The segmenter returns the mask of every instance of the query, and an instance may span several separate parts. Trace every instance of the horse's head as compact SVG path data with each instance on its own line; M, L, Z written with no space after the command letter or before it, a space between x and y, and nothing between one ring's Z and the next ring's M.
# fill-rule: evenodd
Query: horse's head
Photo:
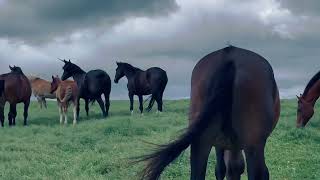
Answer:
M11 71L11 72L16 73L23 74L22 69L20 67L16 66L11 67L9 64L9 67Z
M50 91L51 95L54 91L56 91L61 81L59 77L57 75L56 77L52 76L52 79Z
M125 75L124 72L124 66L121 64L123 63L117 62L117 67L115 76L114 81L115 83L119 83L117 82Z
M62 80L66 80L67 79L73 75L74 64L70 62L72 61L69 59L69 61L66 61L64 58L63 60L59 59L63 62L64 62L64 65L62 69L64 70L63 75L61 77Z
M298 96L297 95L298 100L297 115L297 123L296 125L298 128L305 127L305 126L311 118L313 116L314 112L314 108L312 104L306 101L302 95Z

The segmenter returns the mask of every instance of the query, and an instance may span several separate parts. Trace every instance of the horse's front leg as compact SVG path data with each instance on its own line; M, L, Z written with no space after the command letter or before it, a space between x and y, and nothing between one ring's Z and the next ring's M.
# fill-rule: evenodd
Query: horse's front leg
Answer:
M141 113L142 116L143 114L143 96L141 95L137 96L139 97L139 109Z
M133 107L134 97L133 99L134 94L129 92L130 106L130 110L132 116L133 114Z
M74 126L77 122L77 109L76 111L77 104L75 100L73 103L73 114L74 118L73 120L73 124Z
M60 120L60 124L63 124L63 111L61 103L58 101L57 102L59 112Z

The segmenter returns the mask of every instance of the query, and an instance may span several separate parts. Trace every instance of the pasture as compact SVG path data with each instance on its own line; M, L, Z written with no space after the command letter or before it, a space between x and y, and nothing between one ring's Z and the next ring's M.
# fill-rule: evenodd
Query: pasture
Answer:
M58 109L55 102L48 102L48 109L41 110L36 102L31 103L29 111L28 127L23 127L22 105L18 105L17 127L9 128L7 118L8 104L6 110L5 128L0 128L0 179L101 179L120 180L137 179L137 173L142 169L142 164L132 165L129 158L141 155L149 152L154 147L143 142L144 141L161 144L170 141L178 135L179 131L187 126L187 119L189 100L181 100L177 101L164 101L164 113L158 115L153 111L142 116L138 113L138 101L134 103L135 114L130 116L128 101L111 101L110 115L107 119L103 119L97 103L90 108L89 118L85 117L84 104L82 100L80 119L75 127L72 126L72 111L69 109L69 120L68 125L60 125ZM281 104L281 117L277 126L267 143L266 150L266 159L271 179L282 180L320 179L320 106L317 104L315 115L305 129L295 129L296 113L296 100L284 100ZM189 149L166 169L161 179L189 180ZM207 179L214 179L214 170L215 160L214 151L212 151L207 172Z

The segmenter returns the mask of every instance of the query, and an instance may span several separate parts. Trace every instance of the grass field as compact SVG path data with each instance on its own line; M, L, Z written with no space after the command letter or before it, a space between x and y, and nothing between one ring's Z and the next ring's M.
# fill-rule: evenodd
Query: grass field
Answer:
M157 116L154 111L141 116L136 112L132 117L128 111L129 105L128 101L111 101L110 118L100 119L100 112L96 104L90 109L90 117L86 118L82 108L81 119L75 127L71 126L72 114L70 110L69 125L65 126L59 124L59 117L55 102L50 102L47 110L40 110L38 104L32 103L29 113L28 127L22 127L22 105L18 107L17 127L8 128L7 120L4 128L0 128L0 179L84 179L98 179L123 180L136 179L137 172L141 170L142 165L131 165L128 158L144 154L149 151L151 147L141 141L147 141L157 143L165 143L177 136L177 132L186 127L189 101L185 100L178 101L165 101L165 112ZM305 129L295 129L295 122L296 102L292 100L282 101L282 108L281 119L269 140L266 149L266 158L272 180L285 180L320 179L320 112L316 113L314 117ZM189 180L189 149L184 154L168 167L161 179ZM210 158L207 175L208 179L214 179L214 170L215 160L213 151ZM134 106L137 110L137 102ZM320 109L319 105L316 109Z

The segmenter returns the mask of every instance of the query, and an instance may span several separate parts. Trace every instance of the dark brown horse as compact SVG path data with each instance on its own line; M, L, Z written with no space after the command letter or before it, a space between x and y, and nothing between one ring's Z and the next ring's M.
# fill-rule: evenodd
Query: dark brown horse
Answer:
M314 113L314 106L320 95L320 72L318 72L318 73L314 75L308 83L302 95L300 93L300 96L297 96L298 100L297 115L297 127L305 127L305 126L309 121L313 115Z
M30 102L31 92L31 86L29 81L27 77L25 76L20 67L16 67L16 66L13 67L9 66L11 71L10 73L0 75L0 80L4 80L5 81L4 86L4 99L3 101L1 106L0 104L0 118L2 128L4 125L4 105L6 101L8 101L10 105L10 110L8 115L9 125L10 126L15 125L15 121L17 113L16 109L16 105L19 103L24 103L24 125L27 125L28 110Z
M160 68L154 67L148 69L144 71L131 65L127 63L117 62L117 66L114 82L117 83L122 77L126 76L128 80L127 86L129 93L128 93L130 101L130 110L133 114L133 96L136 95L139 97L139 108L141 113L143 113L143 95L151 95L151 97L147 111L151 110L154 103L156 101L158 105L158 111L162 112L163 98L163 93L167 84L168 80L166 72Z
M191 146L191 156L190 160L191 166L191 180L201 180L205 179L208 157L212 147L215 146L217 161L215 175L218 180L222 180L226 176L228 180L240 179L245 167L244 159L241 151L244 150L245 154L249 180L264 180L269 179L269 174L268 169L265 163L264 150L267 139L275 127L279 117L280 109L280 104L279 95L272 68L266 59L255 53L244 49L230 46L209 54L200 60L195 67L192 74L191 93L190 121L189 126L185 132L176 140L166 145L159 146L160 149L149 155L143 156L142 160L147 161L147 165L142 174L142 179L153 180L158 179L165 167L178 157L187 147Z
M0 98L3 94L4 92L4 87L5 83L4 85L5 81L4 80L0 80Z

